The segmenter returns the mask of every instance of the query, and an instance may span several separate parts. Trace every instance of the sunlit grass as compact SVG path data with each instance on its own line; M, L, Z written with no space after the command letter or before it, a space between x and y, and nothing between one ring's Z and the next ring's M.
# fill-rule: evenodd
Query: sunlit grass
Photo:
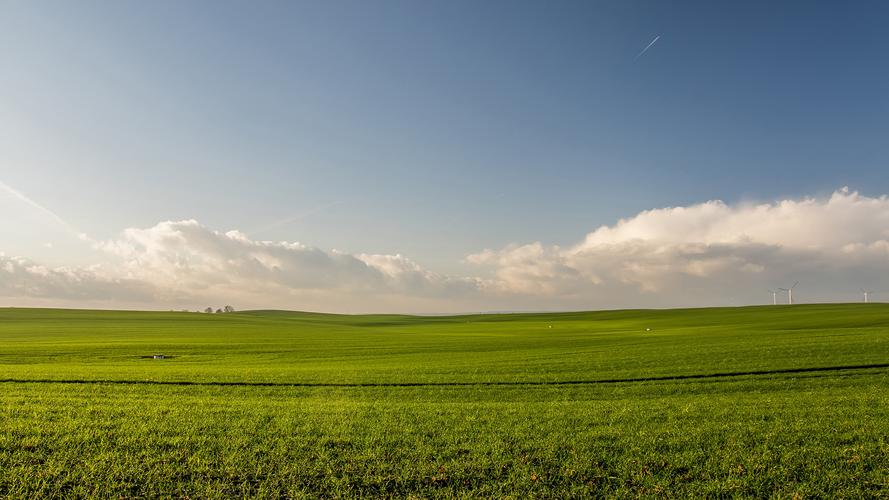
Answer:
M0 402L0 496L178 496L201 497L264 496L585 496L591 494L677 496L806 496L885 497L889 455L889 306L869 304L656 311L446 317L352 316L260 312L219 315L0 309ZM145 358L157 352L173 357L162 360ZM161 385L157 383L188 382L207 385Z

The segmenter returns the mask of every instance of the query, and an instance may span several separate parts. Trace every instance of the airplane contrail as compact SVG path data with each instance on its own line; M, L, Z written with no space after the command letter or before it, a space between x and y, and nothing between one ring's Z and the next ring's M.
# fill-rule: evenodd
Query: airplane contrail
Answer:
M344 203L344 201L336 201L333 202L317 206L310 209L290 216L280 220L275 221L253 230L250 234L264 232L278 227L283 226L302 219L314 214Z
M47 215L66 229L75 235L80 239L84 241L93 241L92 239L54 212L40 204L23 193L0 181L0 190L5 191L20 201L30 206Z
M661 35L657 35L638 55L634 58L634 60L639 58L640 57L645 53L659 40L660 36Z

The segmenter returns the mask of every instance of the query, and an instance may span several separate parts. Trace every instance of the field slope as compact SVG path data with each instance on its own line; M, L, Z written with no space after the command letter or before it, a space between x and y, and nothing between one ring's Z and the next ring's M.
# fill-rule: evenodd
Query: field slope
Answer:
M889 493L889 304L833 304L730 308L427 317L387 315L350 316L274 311L213 314L29 309L0 309L0 496L187 496L191 497L512 496L832 496L885 498Z

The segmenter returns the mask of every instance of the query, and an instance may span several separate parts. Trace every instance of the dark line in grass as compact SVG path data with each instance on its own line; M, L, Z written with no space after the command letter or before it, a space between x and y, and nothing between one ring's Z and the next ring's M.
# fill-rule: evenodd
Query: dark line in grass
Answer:
M435 382L373 383L338 383L262 382L190 381L126 380L34 379L0 379L0 383L88 384L199 386L217 386L226 387L230 386L259 387L333 387L355 388L368 387L415 387L454 386L550 386L607 384L670 381L785 374L889 368L889 363L874 364L781 369L771 370L747 371L700 374L612 379L556 381L523 381Z

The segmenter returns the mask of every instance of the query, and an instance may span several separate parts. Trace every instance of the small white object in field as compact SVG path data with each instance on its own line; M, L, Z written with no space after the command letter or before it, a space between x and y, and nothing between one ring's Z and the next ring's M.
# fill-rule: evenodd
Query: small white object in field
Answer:
M647 326L646 331L650 331L651 329L652 328L648 327Z
M552 325L550 325L547 327L551 329L552 327Z

